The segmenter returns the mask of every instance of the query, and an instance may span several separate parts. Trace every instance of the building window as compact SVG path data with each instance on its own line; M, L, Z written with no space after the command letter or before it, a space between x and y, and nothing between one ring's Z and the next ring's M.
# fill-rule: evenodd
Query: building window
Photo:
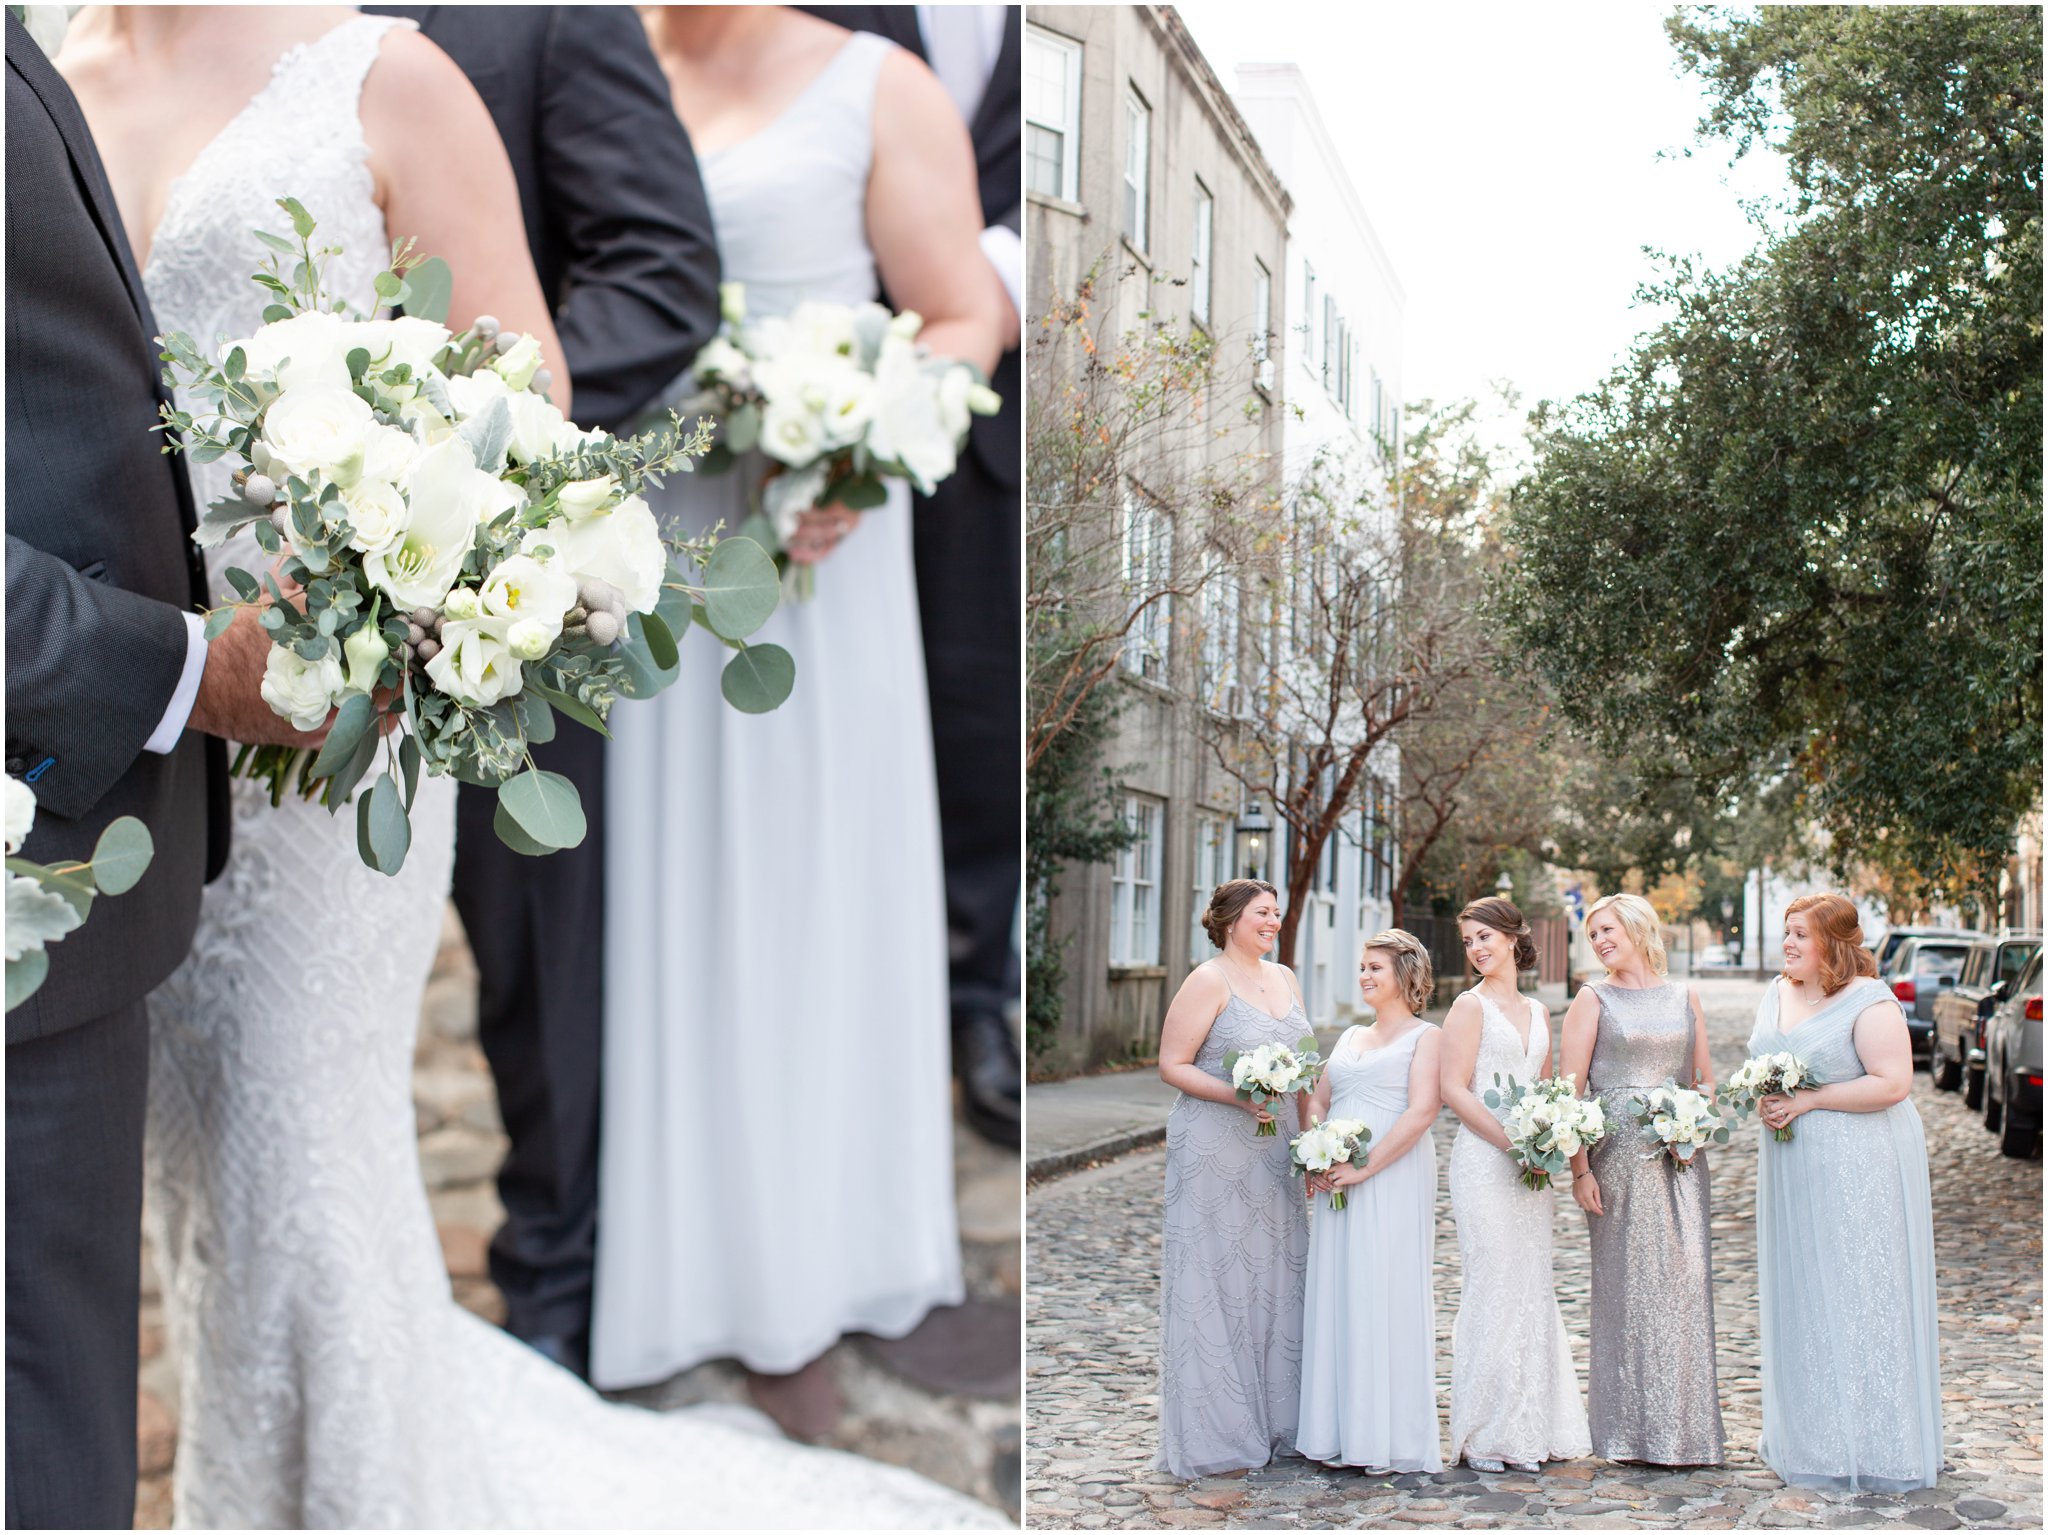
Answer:
M1112 869L1112 882L1110 962L1113 967L1159 965L1159 884L1164 804L1148 796L1128 794L1122 796L1121 817L1134 834L1134 840L1117 853Z
M1199 695L1211 710L1233 716L1240 712L1238 681L1238 661L1241 645L1241 588L1236 575L1214 566L1203 588Z
M1263 262L1254 257L1255 273L1253 307L1253 355L1256 379L1262 388L1270 386L1270 375L1266 368L1271 353L1271 316L1272 280L1270 272Z
M1196 817L1193 882L1189 955L1191 963L1199 962L1216 952L1201 922L1215 888L1233 877L1235 826L1230 818L1210 811L1200 811Z
M1024 79L1024 113L1026 121L1026 184L1031 191L1066 200L1078 201L1078 149L1083 51L1081 44L1033 26L1027 28Z
M1211 308L1213 221L1214 198L1198 177L1195 183L1193 249L1190 270L1192 317L1206 328L1210 326Z
M1127 129L1124 174L1124 235L1139 253L1149 253L1149 135L1150 109L1135 87L1128 87L1126 98Z
M1313 371L1316 365L1317 303L1316 278L1312 265L1304 259L1303 267L1304 297L1302 327L1304 344L1302 349L1304 365Z
M1333 296L1325 295L1323 302L1322 318L1321 369L1322 381L1326 390L1333 386L1333 371L1338 352L1336 337L1339 321Z
M1123 662L1128 672L1164 683L1168 676L1171 619L1172 549L1172 523L1163 510L1143 495L1127 493L1124 501L1123 568L1126 596L1134 613L1124 638Z

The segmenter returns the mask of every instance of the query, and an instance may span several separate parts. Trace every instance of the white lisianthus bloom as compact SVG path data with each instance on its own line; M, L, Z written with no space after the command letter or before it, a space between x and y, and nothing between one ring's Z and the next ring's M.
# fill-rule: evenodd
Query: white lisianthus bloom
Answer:
M414 315L356 322L348 328L350 347L360 347L370 354L374 371L381 372L402 364L410 367L415 377L435 369L435 359L452 336L446 326Z
M645 613L652 610L659 600L669 561L656 518L648 504L640 496L630 496L609 510L576 521L560 517L527 535L522 547L552 546L556 563L578 582L594 576L619 590L629 611Z
M75 930L83 920L74 906L60 894L44 888L37 880L8 871L6 875L6 902L4 940L5 959L10 964Z
M443 625L440 650L426 665L427 674L439 690L461 703L486 708L521 691L524 673L497 621L487 619L449 621Z
M908 342L894 336L884 341L876 368L876 402L867 440L870 449L878 459L899 464L921 493L930 494L938 482L951 474L957 463L956 439L942 418L934 385Z
M444 441L455 433L455 423L422 395L401 404L399 419L421 444L431 446Z
M606 507L619 490L619 482L616 476L608 474L596 478L565 483L556 491L557 503L561 516L576 521L592 516Z
M891 336L904 341L913 340L920 332L924 323L921 314L912 310L905 310L895 315L889 323L888 331Z
M528 391L510 395L507 402L513 431L508 454L514 463L526 466L559 453L563 428L569 425L559 410L543 396ZM570 425L570 430L580 439L582 434Z
M721 319L735 326L744 323L746 312L744 284L734 281L719 283L718 291Z
M742 393L751 387L752 377L751 365L745 353L723 336L716 336L700 350L694 365L694 374L701 381L717 380Z
M541 654L560 632L564 615L577 601L577 579L557 564L546 563L525 554L514 554L501 561L490 573L477 593L481 612L489 618L540 623L547 628Z
M952 365L940 370L936 383L936 399L941 420L957 442L965 437L971 427L972 413L970 399L975 383L971 371L964 366Z
M812 383L809 399L815 400L828 451L835 451L859 441L873 416L876 393L873 377L850 363L821 370Z
M504 508L507 491L516 489L477 469L468 445L458 437L450 437L424 450L414 462L405 486L411 515L403 538L394 548L367 556L364 562L365 574L403 610L436 604L449 590L473 542L476 527Z
M465 420L479 414L494 398L510 398L512 391L500 374L487 368L472 374L451 376L447 382L449 398L458 417Z
M807 301L797 305L786 318L789 343L799 350L813 355L850 353L855 343L854 311L845 305Z
M382 668L390 654L389 647L375 624L365 623L344 641L343 648L347 664L346 690L353 693L369 693L373 691Z
M409 507L395 485L387 481L366 476L345 490L342 497L352 531L348 546L365 554L384 554L395 550L404 538L411 515Z
M331 652L317 661L307 661L288 646L273 646L269 651L259 694L275 713L287 719L300 732L318 729L347 688L342 664Z
M331 313L310 311L262 326L253 336L223 345L220 354L222 362L238 346L244 353L248 375L273 381L283 390L348 390L351 381L345 358L356 343L349 338L350 323Z
M542 364L542 355L538 341L530 334L524 334L509 350L497 356L489 366L513 391L525 391Z
M822 457L827 450L828 436L822 415L805 404L800 393L770 395L763 409L759 445L764 453L782 463L793 466L806 465Z
M451 589L439 605L439 609L447 619L468 620L477 618L482 610L477 590L466 587L458 587Z
M305 476L318 472L334 483L347 487L360 476L375 420L370 406L345 385L331 388L290 388L269 405L261 421L261 435L272 457L287 473Z
M537 619L523 619L512 624L507 633L507 644L513 655L521 660L538 660L549 652L561 632L560 621L550 625Z
M27 784L10 775L6 775L4 793L5 851L9 856L18 853L32 831L36 809L34 793Z

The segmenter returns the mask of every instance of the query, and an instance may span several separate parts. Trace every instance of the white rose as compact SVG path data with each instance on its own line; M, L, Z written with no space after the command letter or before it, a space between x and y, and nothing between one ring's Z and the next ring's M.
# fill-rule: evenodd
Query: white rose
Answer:
M646 613L658 603L669 557L652 510L640 496L630 496L610 510L574 522L560 517L527 536L526 546L548 543L555 548L558 565L577 581L593 577L607 582L620 592L629 611Z
M352 384L345 360L354 343L349 339L347 323L334 314L314 311L263 326L254 336L223 346L221 360L238 346L244 353L248 375L274 380L282 390L347 390Z
M270 454L289 473L304 476L317 471L336 484L349 485L360 475L372 428L377 425L369 405L345 386L333 388L290 388L266 409L260 431Z
M512 554L492 570L477 593L482 613L492 618L538 622L546 626L548 644L560 633L563 616L577 601L576 578L558 565L544 563L526 554Z
M617 477L608 474L597 478L566 483L557 490L557 504L561 515L572 520L580 520L600 512L620 489Z
M495 398L510 398L511 390L499 374L487 368L472 374L452 376L447 382L449 398L459 418L467 419L480 413Z
M759 446L764 453L782 463L793 466L805 465L823 456L827 450L828 434L821 414L807 406L800 396L769 397L763 410Z
M36 808L34 793L26 783L9 775L5 777L4 801L5 851L10 855L18 853L32 831Z
M504 508L507 490L517 491L478 469L467 443L452 436L424 450L414 462L405 487L411 514L403 539L393 548L369 555L364 562L365 574L403 610L434 605L449 591L472 544L477 526Z
M426 672L439 690L462 703L486 708L521 691L524 676L518 659L490 620L453 621L444 624L439 652L427 663Z
M366 435L361 475L363 479L388 481L394 484L401 483L422 446L409 432L380 424L371 427Z
M349 546L365 554L385 554L395 550L404 538L410 518L410 510L395 485L384 480L365 477L344 491L342 498L352 530Z
M268 655L259 694L275 713L289 720L295 729L307 732L318 728L346 690L346 680L341 663L331 652L317 661L306 661L288 646L273 646Z
M929 495L939 481L951 474L957 462L957 441L942 419L934 383L907 342L893 336L884 343L877 363L875 415L867 433L868 446L878 459L899 464L920 491Z
M350 345L360 347L370 353L374 371L381 372L402 364L409 367L415 377L435 370L435 359L448 342L451 334L446 326L415 316L401 316L353 323L350 329Z
M972 416L970 397L975 385L972 373L964 366L952 365L944 368L938 375L936 382L936 397L941 420L957 442L965 437L970 428Z
M525 391L542 364L542 354L537 340L530 334L525 334L507 351L497 356L490 366L512 391Z
M509 397L508 404L512 427L512 437L509 452L512 461L523 466L552 456L559 451L565 420L561 412L544 397L527 391ZM571 426L579 440L583 435Z
M401 421L420 443L431 446L444 441L455 433L455 423L421 395L402 404L399 415ZM455 381L450 379L451 388Z
M82 920L77 911L62 895L44 888L37 880L8 871L6 875L6 903L4 937L5 960L11 965L28 953L38 951L77 928Z

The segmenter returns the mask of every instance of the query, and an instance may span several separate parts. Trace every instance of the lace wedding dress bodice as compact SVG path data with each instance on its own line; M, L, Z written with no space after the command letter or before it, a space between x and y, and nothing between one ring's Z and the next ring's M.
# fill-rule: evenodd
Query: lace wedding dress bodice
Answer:
M455 784L421 780L405 868L388 879L361 864L352 816L236 783L232 851L226 873L205 890L192 956L148 1001L152 1039L147 1158L148 1215L182 1399L174 1514L186 1527L929 1527L1000 1523L986 1507L895 1468L786 1443L726 1409L663 1415L615 1404L454 1303L419 1167L410 1075L422 993L439 942L453 853ZM329 266L328 286L365 305L390 245L366 163L358 97L393 19L360 16L283 55L267 85L174 184L144 277L161 329L187 331L203 349L260 326L264 298L248 277L263 255L250 227L291 232L276 197L296 196L345 252ZM215 551L208 572L266 564L252 540ZM223 493L228 464L194 466L199 505Z
M1514 1160L1461 1124L1450 1153L1450 1188L1463 1268L1462 1290L1454 1330L1450 1464L1462 1455L1520 1463L1573 1458L1591 1449L1587 1419L1552 1283L1552 1239L1556 1191L1524 1187ZM1549 1074L1552 1041L1543 1009L1530 998L1527 1044L1509 1018L1482 991L1474 991L1483 1018L1480 1045L1469 1087L1478 1095L1510 1078L1525 1086Z

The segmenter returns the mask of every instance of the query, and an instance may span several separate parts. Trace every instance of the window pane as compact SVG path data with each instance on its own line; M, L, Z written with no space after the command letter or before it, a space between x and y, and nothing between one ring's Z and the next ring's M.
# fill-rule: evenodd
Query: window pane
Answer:
M1066 197L1061 175L1064 135L1036 124L1029 124L1026 131L1027 188L1047 196Z

